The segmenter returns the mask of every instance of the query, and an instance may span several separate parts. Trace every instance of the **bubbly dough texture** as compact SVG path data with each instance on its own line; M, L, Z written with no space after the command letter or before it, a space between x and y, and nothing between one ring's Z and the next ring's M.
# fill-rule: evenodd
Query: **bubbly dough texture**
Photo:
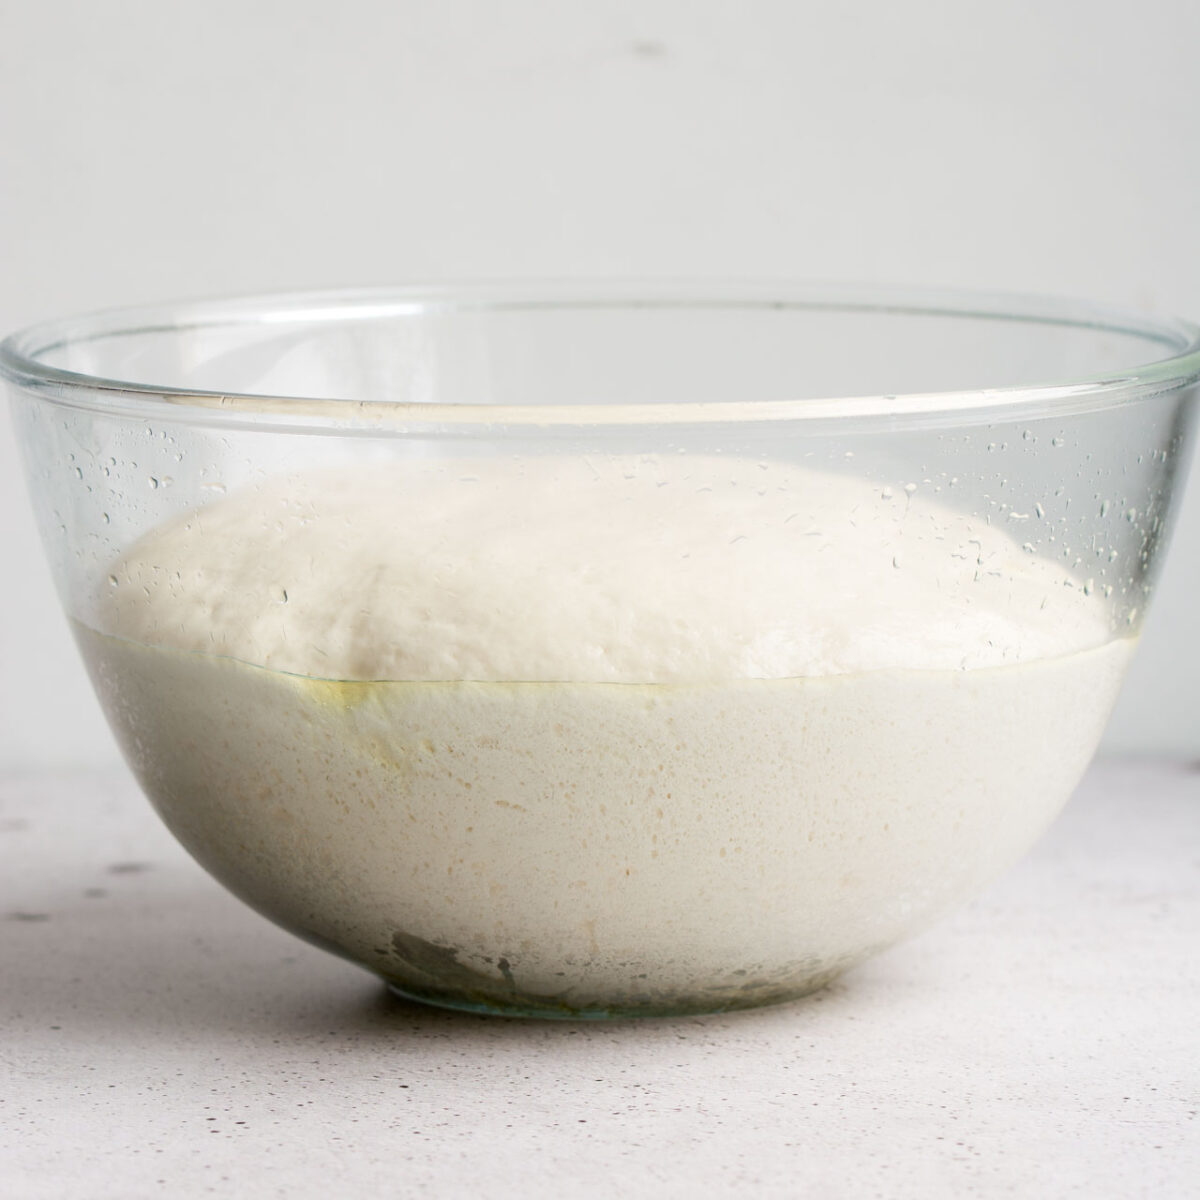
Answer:
M848 674L881 669L961 669L1020 663L1098 645L1110 636L1103 608L1050 563L1025 552L1006 532L945 508L919 492L775 463L683 456L421 460L276 479L190 513L141 539L116 567L99 612L100 629L137 642L226 656L292 673L340 680L649 682L670 683Z
M1128 639L1041 663L967 671L887 671L803 679L684 685L326 682L80 631L82 647L135 770L170 827L202 864L261 911L416 992L446 991L500 1005L641 1011L702 1010L782 999L809 990L927 921L990 879L1029 846L1069 796L1096 745L1132 646Z

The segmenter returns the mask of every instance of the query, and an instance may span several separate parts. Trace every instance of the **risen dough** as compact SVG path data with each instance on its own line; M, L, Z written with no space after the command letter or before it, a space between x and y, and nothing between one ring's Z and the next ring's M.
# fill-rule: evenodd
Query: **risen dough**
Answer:
M1051 563L1027 553L1006 533L912 493L852 478L751 461L681 456L674 458L629 457L427 460L277 479L188 515L143 539L119 564L100 619L104 629L135 641L218 654L292 673L342 680L685 682L806 677L893 668L952 669L1012 664L1097 645L1107 637L1106 613Z
M96 629L79 628L80 641L130 759L169 825L206 866L264 912L430 1000L550 1013L699 1011L786 998L817 986L978 886L1023 850L1067 798L1098 741L1132 644L1111 638L1104 604L1002 532L904 489L766 463L686 458L419 461L271 480L151 532L114 566Z

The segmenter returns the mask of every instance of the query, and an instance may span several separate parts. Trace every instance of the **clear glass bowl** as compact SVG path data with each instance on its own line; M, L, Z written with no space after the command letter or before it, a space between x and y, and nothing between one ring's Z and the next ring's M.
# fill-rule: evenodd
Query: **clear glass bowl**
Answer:
M37 517L60 594L108 719L145 791L184 846L234 893L290 930L370 968L407 997L486 1012L565 1017L699 1012L781 1001L810 991L976 890L1025 850L1067 799L1096 747L1151 596L1193 435L1200 356L1195 328L1082 305L993 297L795 285L606 285L355 291L109 313L29 330L0 347Z

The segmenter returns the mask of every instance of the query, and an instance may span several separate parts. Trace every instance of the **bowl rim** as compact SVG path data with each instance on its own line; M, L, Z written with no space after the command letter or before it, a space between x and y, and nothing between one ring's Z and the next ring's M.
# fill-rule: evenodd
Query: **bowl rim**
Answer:
M812 432L847 426L897 428L964 425L1085 412L1152 398L1200 382L1200 325L1078 299L960 289L767 280L602 280L416 284L272 293L104 310L24 328L0 342L0 378L55 405L109 415L231 427L373 435L516 430L602 428L650 425L681 426L799 424ZM816 310L999 320L1111 332L1159 344L1172 353L1121 370L1051 382L940 391L764 400L635 402L523 405L309 397L249 392L230 393L151 384L87 374L49 365L40 358L70 343L136 333L173 332L230 324L316 323L453 312L652 308Z

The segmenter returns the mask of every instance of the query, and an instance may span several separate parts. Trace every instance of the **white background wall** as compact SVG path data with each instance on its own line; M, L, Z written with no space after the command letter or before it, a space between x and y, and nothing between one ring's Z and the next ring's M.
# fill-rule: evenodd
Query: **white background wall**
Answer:
M815 3L804 0L337 0L204 0L0 0L0 329L111 304L289 287L468 278L628 275L810 277L945 284L1079 295L1200 318L1200 13L1196 0L1047 0ZM86 687L37 546L8 425L0 429L0 766L107 762L116 755ZM1193 615L1200 584L1200 480L1191 495L1138 661L1109 734L1110 749L1200 755L1200 652Z

